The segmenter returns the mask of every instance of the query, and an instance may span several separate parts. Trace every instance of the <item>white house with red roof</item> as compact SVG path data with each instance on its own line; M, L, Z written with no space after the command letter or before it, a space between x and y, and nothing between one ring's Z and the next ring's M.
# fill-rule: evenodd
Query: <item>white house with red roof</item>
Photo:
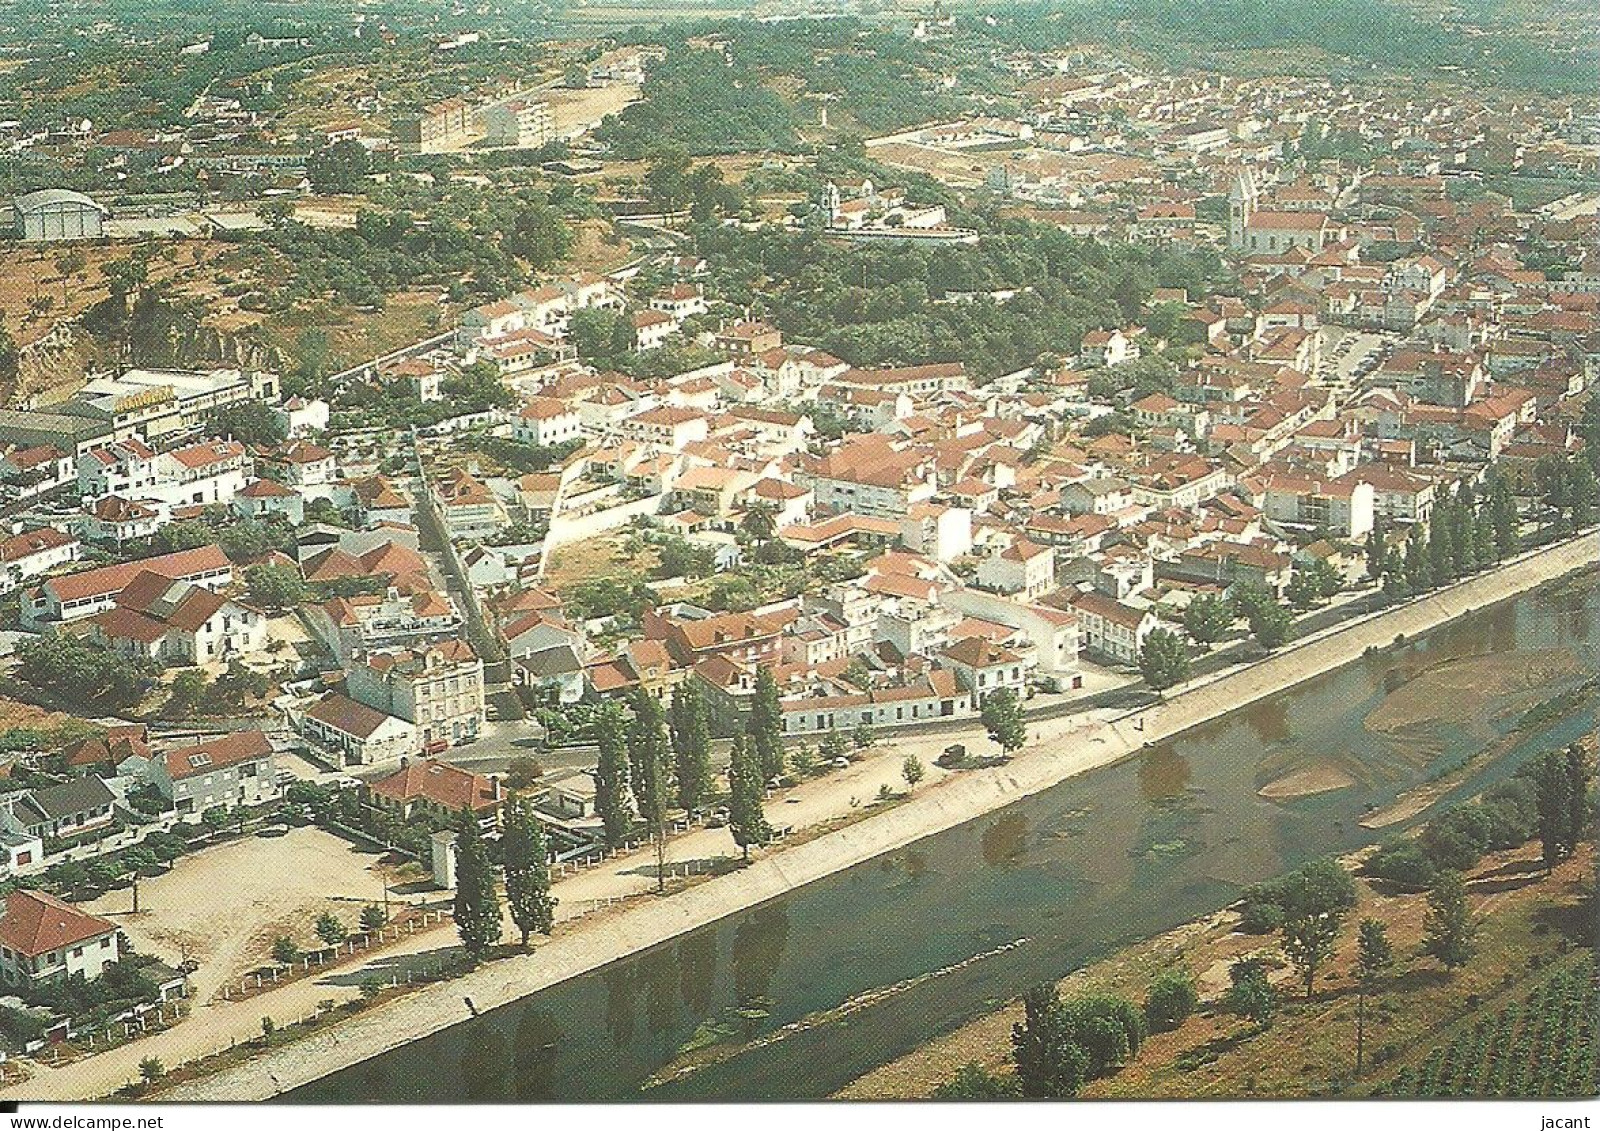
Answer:
M983 559L978 568L977 581L980 586L1008 595L1016 595L1024 601L1033 601L1056 588L1054 552L1052 548L1020 537L1002 551Z
M203 664L250 657L260 652L267 642L265 614L207 588L147 571L139 574L117 595L115 607L95 615L89 622L91 635L121 654L187 664Z
M37 629L48 623L57 623L91 616L115 605L118 595L141 573L148 571L170 579L185 581L214 591L224 589L233 582L233 567L219 546L208 546L112 565L47 579L24 595L22 618L23 627Z
M0 592L5 592L30 579L77 560L80 556L82 547L79 538L50 527L43 527L38 529L20 533L0 541Z
M38 890L17 890L6 894L4 911L0 915L0 975L9 986L30 986L63 982L78 974L88 981L99 977L107 966L120 960L119 932L115 924Z
M522 442L545 447L561 444L582 437L581 419L577 411L562 399L541 396L532 398L522 409L513 423L513 436Z

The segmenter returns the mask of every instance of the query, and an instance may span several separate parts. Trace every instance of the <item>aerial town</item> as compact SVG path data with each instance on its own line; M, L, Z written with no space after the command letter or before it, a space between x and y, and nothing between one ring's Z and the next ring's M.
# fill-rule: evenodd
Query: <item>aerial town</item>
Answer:
M1089 6L1081 23L945 4L729 9L725 18L608 23L603 4L537 35L514 14L405 4L220 5L212 19L146 20L121 0L97 16L0 6L0 829L0 1099L426 1100L1025 1097L1594 1096L1597 1086L1593 796L1600 615L1600 102L1583 10L1556 4L1517 35L1376 3L1323 21L1312 63L1164 3ZM937 1025L815 1067L769 1047L913 984ZM1026 864L1035 871L1013 934L950 934ZM905 908L888 878L868 911L845 882L882 864L913 886L927 866L953 889ZM526 998L562 1015L565 1034L543 1036L490 1010ZM870 970L846 946L902 932L931 939ZM1005 992L921 988L999 962ZM646 948L681 938L668 990L663 1017ZM690 939L732 954L731 975L690 973ZM1338 1061L1300 1067L1299 1040L1331 1025ZM614 1019L637 992L654 1044ZM965 828L982 830L981 862L952 863ZM460 1073L420 1050L471 1046ZM852 923L831 945L801 924Z

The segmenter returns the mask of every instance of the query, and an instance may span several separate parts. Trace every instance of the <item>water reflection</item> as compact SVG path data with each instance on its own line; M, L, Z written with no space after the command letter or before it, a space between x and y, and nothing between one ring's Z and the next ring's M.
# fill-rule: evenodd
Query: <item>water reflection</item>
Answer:
M1387 693L1446 661L1484 654L1490 641L1507 663L1527 665L1540 650L1577 648L1570 674L1541 694L1563 691L1596 669L1589 628L1600 608L1600 587L1591 582L1579 597L1504 607L1399 650L1377 654L1107 768L1080 776L1008 808L588 975L295 1092L295 1100L506 1098L470 1060L511 1078L510 1098L636 1099L644 1081L661 1073L650 1100L815 1098L1044 977L1056 976L1124 941L1156 933L1227 903L1243 886L1318 855L1344 851L1376 838L1357 824L1362 814L1428 777L1429 763L1407 744L1412 735L1365 725ZM1472 774L1451 796L1466 796L1540 749L1563 744L1594 724L1593 706ZM1441 760L1456 760L1483 748L1482 736L1463 725L1466 709L1420 727ZM1353 780L1335 790L1257 792L1270 781L1338 771ZM1419 684L1409 693L1422 709L1441 698Z

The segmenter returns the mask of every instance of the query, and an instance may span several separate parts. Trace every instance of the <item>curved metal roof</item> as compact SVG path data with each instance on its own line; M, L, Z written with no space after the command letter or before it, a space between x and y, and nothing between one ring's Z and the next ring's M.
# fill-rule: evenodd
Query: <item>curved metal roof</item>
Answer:
M103 213L108 212L105 207L86 195L72 190L62 189L42 189L16 197L13 203L15 209L19 214L56 204L69 203L79 204Z

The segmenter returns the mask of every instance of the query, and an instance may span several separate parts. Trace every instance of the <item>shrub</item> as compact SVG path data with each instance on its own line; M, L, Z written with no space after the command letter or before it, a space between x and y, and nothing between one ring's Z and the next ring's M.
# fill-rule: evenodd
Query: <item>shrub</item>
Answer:
M1151 1031L1164 1031L1176 1028L1191 1015L1198 1004L1198 994L1193 979L1186 970L1174 969L1159 975L1151 984L1144 1006L1144 1015Z

